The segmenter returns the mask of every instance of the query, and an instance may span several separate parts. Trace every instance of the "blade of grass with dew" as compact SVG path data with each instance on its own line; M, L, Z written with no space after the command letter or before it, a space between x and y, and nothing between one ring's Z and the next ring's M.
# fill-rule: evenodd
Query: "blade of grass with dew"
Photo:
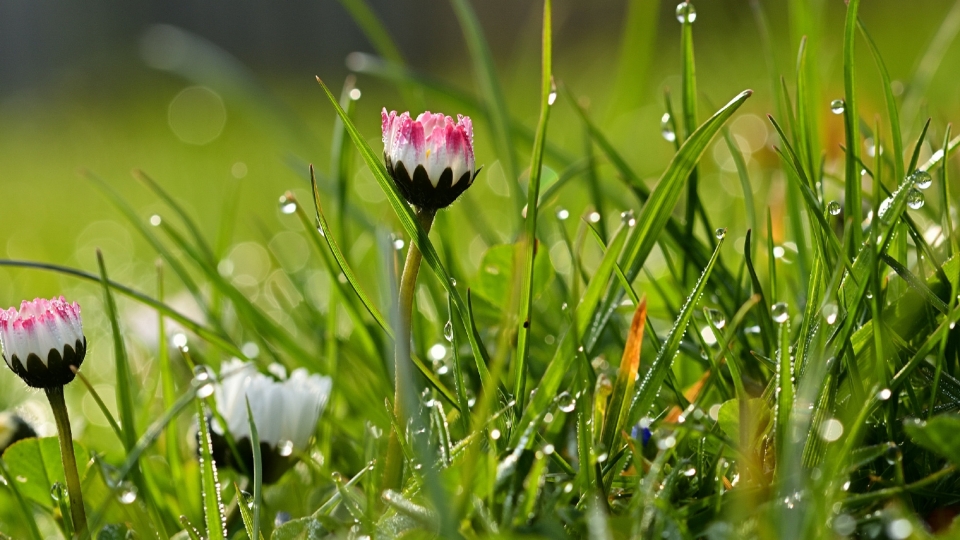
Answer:
M369 313L389 337L393 338L393 333L383 316L364 291L332 234L323 212L313 167L310 167L311 182L317 222L320 232L336 261L337 266L346 277L354 292Z
M721 249L724 243L724 238L720 238L715 251L681 310L677 320L667 336L656 358L652 363L630 403L626 417L625 426L633 426L639 419L640 415L645 414L653 404L656 397L659 392L677 354L684 334L689 323L693 316L700 298L706 287L709 275L717 261Z
M630 237L624 248L625 255L621 263L625 275L631 281L637 276L666 224L681 193L686 179L713 137L733 114L753 92L748 89L735 97L702 125L684 142L680 150L673 158L636 219L635 231ZM615 310L624 291L612 286L607 292L598 311L592 315L583 340L588 350L592 350L607 322Z
M860 134L854 70L855 64L854 46L856 34L857 16L860 0L849 0L846 10L846 18L844 28L843 64L844 78L844 106L843 115L845 127L846 152L845 157L845 205L852 223L851 245L848 250L850 258L855 257L863 238L859 223L863 221L861 197L861 181L860 168L857 163L860 153Z
M518 182L520 173L510 128L510 118L503 92L498 80L492 54L476 14L468 0L451 0L451 4L460 24L462 32L470 53L477 81L489 114L492 133L494 138L493 143L497 150L497 154L504 161L506 170L512 180L508 182L511 199L515 201L517 213L521 210L523 202Z
M523 258L520 301L518 319L516 357L514 366L515 378L513 386L513 393L517 402L517 410L522 411L524 406L530 333L534 282L534 259L538 246L536 238L539 194L542 169L544 143L551 109L556 97L556 91L553 87L552 72L552 41L551 0L545 0L543 9L542 42L542 65L540 114L531 161L530 176L527 192L525 230L519 243Z
M641 352L647 314L647 304L645 296L637 305L633 317L611 397L606 417L603 423L600 440L604 447L614 452L620 447L617 443L621 432L625 429L629 410L629 404L636 381L640 363Z
M213 251L200 231L199 228L183 207L161 185L142 170L135 169L132 174L138 180L151 190L155 194L178 215L183 223L187 228L201 252L207 259L209 264L216 264L217 261Z
M158 311L157 316L157 341L158 347L157 354L161 379L161 389L164 409L172 407L176 400L175 380L167 338L166 317ZM183 460L180 449L178 432L175 425L170 425L166 432L166 455L173 485L183 485ZM157 298L159 302L163 302L165 296L164 277L162 262L158 260L156 264L157 286Z
M154 309L159 313L176 321L186 329L221 349L226 353L242 359L247 359L240 349L227 337L215 330L208 328L180 313L164 303L124 285L114 281L107 281L106 285L112 290ZM73 268L54 264L4 259L0 259L0 266L16 267L50 271L94 282L102 282L101 278L97 275Z
M226 540L227 536L224 508L221 500L220 485L216 466L212 456L212 446L203 400L197 399L197 415L199 430L198 439L199 437L202 494L207 540Z
M949 306L938 296L920 279L915 275L905 266L885 253L881 253L879 258L889 266L912 288L916 291L933 307L942 314L946 314L949 310Z
M907 170L913 171L916 168L923 145L924 140L929 128L931 121L929 117L922 128L919 136L914 146L909 165ZM927 161L927 166L931 166L937 162L934 158L938 156L934 155ZM925 168L920 168L923 170L929 170Z
M344 122L345 128L383 191L405 231L420 250L426 263L435 273L454 302L461 316L466 320L471 320L466 305L453 284L434 247L428 236L416 220L409 206L402 198L392 180L388 175L384 165L369 146L366 141L340 106L336 99L318 76L317 81ZM474 355L483 388L489 388L490 378L488 369L484 362L485 355L482 350L477 332L468 332L468 338Z
M858 26L873 57L880 75L884 93L884 98L891 130L893 149L894 177L898 185L905 178L906 174L904 167L904 151L898 106L894 96L890 76L888 70L873 39L862 22L858 20ZM880 146L876 145L876 155L880 156Z
M693 40L693 21L691 16L682 14L677 18L681 18L681 108L684 140L689 139L697 128L697 92ZM684 225L684 242L690 243L694 235L697 208L700 203L698 193L698 169L695 163L687 177L687 194ZM690 265L684 263L683 268L684 281L686 281L687 271ZM680 4L689 6L687 10L693 10L692 4Z
M249 397L245 396L246 407L250 434L250 442L252 450L253 464L253 482L254 486L253 501L252 532L250 536L255 539L260 537L260 522L262 499L262 487L263 479L261 450L259 436L257 428L249 401Z
M119 324L119 313L111 289L107 284L108 280L106 268L102 253L97 249L97 260L99 268L104 299L103 303L109 320L113 336L116 380L116 400L122 428L122 442L127 454L133 449L137 441L133 394L132 395L133 383L131 375L129 360ZM133 482L141 493L148 494L147 487L143 477L143 473L138 463L131 471ZM153 505L151 500L147 506Z

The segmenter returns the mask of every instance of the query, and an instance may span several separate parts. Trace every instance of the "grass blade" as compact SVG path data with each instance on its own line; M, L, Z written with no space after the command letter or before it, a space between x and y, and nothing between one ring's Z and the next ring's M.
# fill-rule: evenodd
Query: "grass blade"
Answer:
M197 402L199 432L198 437L201 457L201 479L203 506L208 540L226 540L227 536L224 509L221 498L217 469L212 456L212 444L203 400Z
M859 223L863 222L859 157L860 153L860 133L858 112L855 91L855 66L854 47L858 9L860 0L848 0L844 33L843 63L844 73L844 109L843 113L845 128L846 145L845 186L845 203L848 217L852 222L851 233L851 243L849 247L849 256L854 258L863 238Z
M605 448L615 451L619 447L616 442L621 432L625 427L629 410L628 399L632 396L639 368L643 337L647 315L647 307L646 298L642 298L634 313L613 391L601 434L601 441Z
M529 338L533 297L534 259L536 252L537 241L536 237L539 196L544 144L549 117L553 102L556 97L556 91L553 87L552 76L551 0L545 0L543 12L541 100L540 107L540 114L531 161L530 179L527 191L527 199L525 229L520 241L520 248L523 254L520 309L518 319L517 344L513 393L517 402L517 410L523 410L527 370L526 362L530 347Z
M252 530L251 538L256 539L260 537L260 521L262 497L262 485L263 479L261 450L259 437L251 407L249 401L249 397L245 395L246 406L250 431L250 441L253 457L253 477L254 489L252 505L253 505ZM246 506L245 501L242 506Z

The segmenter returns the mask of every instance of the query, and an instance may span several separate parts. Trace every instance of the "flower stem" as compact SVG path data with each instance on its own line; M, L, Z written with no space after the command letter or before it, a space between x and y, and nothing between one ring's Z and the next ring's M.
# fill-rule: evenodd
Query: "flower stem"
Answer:
M82 495L80 478L78 473L70 423L62 386L58 386L44 389L52 409L58 430L61 453L74 529L77 537L82 538L87 537L87 522Z
M396 332L395 351L395 379L394 414L402 426L406 425L403 402L405 393L409 390L404 387L407 382L409 367L411 365L410 350L412 322L412 308L418 274L423 255L412 240L407 254L401 278L399 290L399 324ZM400 434L392 430L389 437L382 489L399 489L402 482L402 471L403 459L399 438ZM419 223L425 232L429 234L435 215L435 210L417 208L416 215Z

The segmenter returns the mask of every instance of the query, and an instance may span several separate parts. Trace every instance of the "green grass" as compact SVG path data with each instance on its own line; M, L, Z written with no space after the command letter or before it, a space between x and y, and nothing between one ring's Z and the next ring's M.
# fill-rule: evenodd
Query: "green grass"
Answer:
M439 537L568 538L926 538L949 523L960 496L960 340L960 262L950 194L956 192L951 121L959 112L935 74L954 65L955 14L926 18L931 40L899 49L900 7L791 2L787 13L757 2L746 30L757 42L745 47L705 2L694 23L676 23L672 5L630 4L621 37L574 49L564 43L557 4L543 3L535 50L511 63L521 82L505 77L470 1L452 0L451 24L464 32L464 62L443 73L422 73L410 65L376 12L362 0L342 1L383 59L368 58L344 84L321 72L267 87L200 39L191 38L192 60L175 73L142 75L160 86L110 113L104 103L84 108L64 99L64 137L84 138L84 124L102 118L115 136L83 143L45 169L44 137L25 130L22 140L0 134L0 152L19 181L10 185L11 211L0 215L7 258L0 261L0 302L64 293L82 304L89 350L79 382L66 389L74 425L89 521L102 538L208 538ZM260 452L250 472L214 467L204 415L217 409L205 377L231 356L331 375L334 392L299 463L274 485L264 484ZM438 215L428 236L383 166L376 115L381 106L472 114L481 174L462 200ZM15 445L0 462L0 538L58 537L70 531L50 438ZM224 97L229 120L221 137L203 147L186 147L173 138L161 113L185 80L212 87ZM398 363L405 388L393 395L397 305L400 262L412 244L424 254L412 318L411 364ZM11 373L0 376L0 408L18 408L50 436L49 414ZM405 463L401 485L384 485L390 432ZM4 119L23 129L40 119L40 109L28 106ZM676 141L663 141L658 120L665 111ZM606 47L621 54L611 62L586 62ZM931 174L930 189L918 190L917 170ZM843 95L843 117L831 114L829 103ZM395 416L394 397L410 405ZM188 346L169 346L182 331Z

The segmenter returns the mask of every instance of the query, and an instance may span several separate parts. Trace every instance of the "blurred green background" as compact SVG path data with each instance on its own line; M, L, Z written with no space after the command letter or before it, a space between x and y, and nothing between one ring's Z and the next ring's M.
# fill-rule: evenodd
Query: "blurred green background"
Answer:
M319 75L337 91L349 73L345 61L350 52L376 52L341 5L333 0L274 3L206 1L74 4L62 1L0 3L0 255L10 259L44 261L96 272L95 248L102 248L112 278L152 295L156 289L155 252L81 173L85 169L103 178L129 201L146 224L154 214L172 218L168 209L130 175L133 168L145 171L184 204L213 242L226 224L231 230L220 269L280 323L287 317L273 295L284 279L278 268L306 276L312 296L304 299L325 312L330 280L300 233L295 217L281 214L276 200L289 188L308 201L307 163L315 163L322 174L328 171L334 114L313 77ZM664 88L679 89L679 29L672 3L618 0L558 0L554 7L555 72L559 83L573 90L632 166L653 183L675 151L660 133ZM745 87L756 91L730 126L748 159L758 207L781 205L783 185L770 144L776 141L764 115L776 111L770 72L783 73L792 86L801 26L784 1L710 0L696 3L695 37L701 120ZM412 68L473 96L479 95L471 62L455 15L446 1L370 1ZM491 46L511 115L530 128L537 122L540 3L498 0L473 2ZM485 166L476 186L438 222L462 230L455 255L468 281L491 243L512 241L520 218L509 199L508 178L496 155L488 123L476 121L477 162ZM958 17L957 3L945 0L874 0L861 6L861 18L872 33L894 79L908 83L941 24ZM98 285L52 273L0 267L0 307L16 305L23 299L62 294L81 303L90 349L84 368L112 410L112 349ZM841 0L806 3L813 16L815 68L821 75L821 131L828 172L841 170L842 118L829 113L829 101L843 95L840 43L844 4ZM381 301L373 225L399 231L372 175L355 159L348 199L362 210L370 227L352 221L345 251L376 299ZM746 229L739 183L722 140L706 153L700 192L715 226L725 226L740 240ZM943 137L935 130L960 112L956 75L960 66L960 49L950 41L930 86L915 118L934 116L933 142ZM156 314L125 300L121 305L142 392L158 391L151 361L156 349ZM396 85L361 73L354 119L375 149L379 144L379 109L408 109ZM85 391L75 385L67 390L79 437L93 450L116 453L105 419ZM36 423L43 436L55 431L44 400L5 370L0 376L0 409L14 408ZM651 54L622 45L624 15L629 8L659 11ZM861 117L871 119L884 107L876 69L863 42L857 46ZM549 128L550 143L577 156L583 151L584 131L568 102L554 112ZM588 209L587 189L573 184L551 205L579 216ZM178 310L200 317L175 279L167 279L167 296ZM757 5L766 16L773 45L773 66L766 58L757 21ZM457 114L451 98L427 92L423 100L431 110ZM608 197L603 220L617 220L633 199ZM561 248L550 252L556 270L570 271ZM240 193L235 219L225 193ZM528 143L519 143L519 164L528 162ZM613 178L612 167L601 163L602 178ZM840 187L831 184L826 191L839 197ZM323 174L326 194L335 191ZM647 267L658 275L656 258Z

